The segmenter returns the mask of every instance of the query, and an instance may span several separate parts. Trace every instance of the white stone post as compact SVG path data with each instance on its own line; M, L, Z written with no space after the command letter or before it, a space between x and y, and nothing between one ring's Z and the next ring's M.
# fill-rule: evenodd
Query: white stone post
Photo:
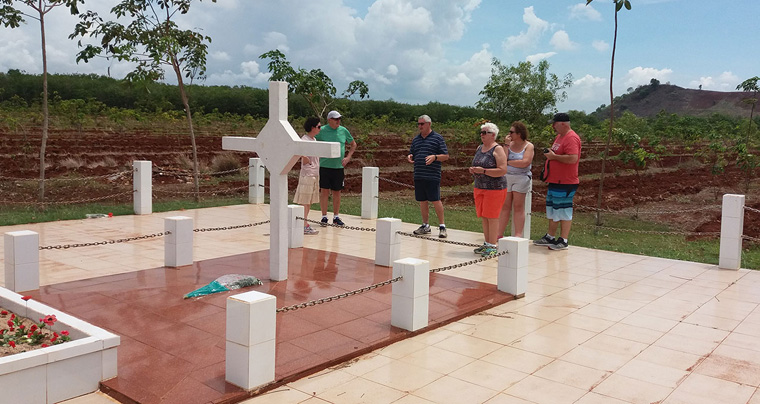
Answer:
M40 278L39 273L39 237L38 233L27 230L17 231L4 233L4 248L5 288L15 292L22 291L26 291L39 289Z
M734 194L726 194L723 196L719 255L719 268L724 269L739 269L741 265L742 237L743 233L745 196Z
M139 215L152 214L152 161L133 161L134 173L133 171L134 210L135 214Z
M505 237L498 240L498 248L499 252L507 250L507 254L498 257L497 277L497 289L515 296L515 298L520 298L524 297L527 287L528 265L528 252L529 240L524 238L510 237Z
M379 185L379 167L364 167L362 171L362 188L361 211L361 215L362 219L376 219L378 215Z
M429 304L429 261L412 258L398 259L393 264L393 278L403 275L403 279L392 284L392 292L391 325L410 331L415 331L428 326Z
M400 236L397 232L401 230L401 220L393 218L382 218L377 220L376 225L376 253L375 264L380 266L391 267L394 261L398 260L400 256Z
M255 291L234 295L227 298L226 317L226 349L225 380L246 390L251 390L274 381L275 375L276 300L275 296Z
M165 267L178 267L193 264L193 241L194 235L192 218L183 216L175 216L164 218L164 231L171 233L164 236L165 262Z
M263 204L265 201L265 168L260 158L249 158L249 195L248 199L250 204Z
M288 231L289 235L288 240L288 248L298 248L303 247L304 233L304 220L298 218L304 218L304 207L301 205L288 205Z

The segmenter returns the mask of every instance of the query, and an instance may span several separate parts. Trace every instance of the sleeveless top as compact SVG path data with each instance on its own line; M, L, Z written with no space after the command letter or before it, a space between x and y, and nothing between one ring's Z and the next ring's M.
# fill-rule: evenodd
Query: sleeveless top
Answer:
M522 168L507 165L507 175L525 175L532 178L531 167L532 169L532 164ZM524 156L525 151L527 148L527 142L525 146L521 152L516 152L512 151L509 147L507 147L508 155L508 160L522 160Z
M474 187L479 189L494 190L507 189L507 181L505 176L493 177L483 174L474 174L475 179L474 183ZM473 167L493 168L497 168L497 164L494 155L495 146L485 152L481 152L482 146L481 144L476 151L472 164Z

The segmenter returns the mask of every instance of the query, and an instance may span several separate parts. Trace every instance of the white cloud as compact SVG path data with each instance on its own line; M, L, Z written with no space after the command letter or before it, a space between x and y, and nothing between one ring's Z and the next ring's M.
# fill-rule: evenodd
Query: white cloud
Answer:
M736 87L741 81L738 76L729 71L727 71L720 74L716 79L711 76L701 77L697 80L694 80L689 83L690 87L697 87L702 86L702 89L718 91L735 91Z
M230 70L226 70L219 74L209 74L205 82L210 85L218 84L222 85L223 84L229 85L230 83L247 85L267 83L271 74L267 72L261 72L258 62L251 60L240 63L240 72L236 73Z
M210 55L211 59L223 61L230 61L231 59L230 55L226 52L221 51L217 51L215 52L211 52Z
M523 20L528 26L527 31L521 31L519 35L514 36L510 36L504 41L503 46L506 50L523 49L532 49L537 43L540 38L549 28L549 23L537 17L532 6L531 6L524 9Z
M352 77L373 83L379 83L383 84L388 85L392 84L391 80L385 76L376 72L374 69L369 69L365 70L359 67Z
M533 63L531 64L536 64L542 60L547 59L557 54L555 53L557 52L547 52L545 53L541 53L530 55L526 57L526 61Z
M602 16L598 11L594 9L592 5L587 5L583 3L579 3L568 7L570 13L569 18L574 19L590 21L602 21Z
M389 75L394 76L398 74L399 70L397 66L393 64L389 64L386 70L386 74Z
M625 87L634 87L641 85L649 84L652 78L654 78L662 82L668 82L673 70L667 68L663 69L659 69L648 67L646 68L639 66L632 69L630 69L625 77Z
M555 32L550 40L550 44L557 50L573 50L577 48L577 44L571 41L567 32L563 30L558 30L560 31Z
M606 41L602 40L594 40L592 43L592 47L598 51L601 52L605 52L610 49L610 46Z
M567 89L568 99L564 102L576 106L575 109L579 106L589 112L593 111L599 106L609 102L609 98L608 79L601 77L597 77L587 73L586 75L573 81L573 85Z

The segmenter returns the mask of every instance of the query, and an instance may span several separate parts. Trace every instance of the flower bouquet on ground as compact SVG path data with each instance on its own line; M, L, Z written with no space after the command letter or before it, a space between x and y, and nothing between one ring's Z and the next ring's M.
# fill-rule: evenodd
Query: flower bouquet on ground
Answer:
M194 297L198 297L216 293L238 289L251 286L262 285L262 282L257 278L249 275L233 274L227 274L216 279L207 285L188 293L184 297L185 299Z
M71 340L68 331L55 332L49 329L55 324L57 320L55 315L47 315L35 322L30 319L20 317L10 311L0 308L0 357L33 350L63 343Z

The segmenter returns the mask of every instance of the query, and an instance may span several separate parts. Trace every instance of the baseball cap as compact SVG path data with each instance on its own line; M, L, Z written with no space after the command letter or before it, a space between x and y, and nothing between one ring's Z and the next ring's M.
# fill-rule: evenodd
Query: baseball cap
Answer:
M327 116L328 119L337 119L341 118L341 114L337 111L333 110L334 111L330 111Z
M553 116L553 119L549 120L549 123L562 122L570 122L570 118L568 114L566 113L558 113Z

